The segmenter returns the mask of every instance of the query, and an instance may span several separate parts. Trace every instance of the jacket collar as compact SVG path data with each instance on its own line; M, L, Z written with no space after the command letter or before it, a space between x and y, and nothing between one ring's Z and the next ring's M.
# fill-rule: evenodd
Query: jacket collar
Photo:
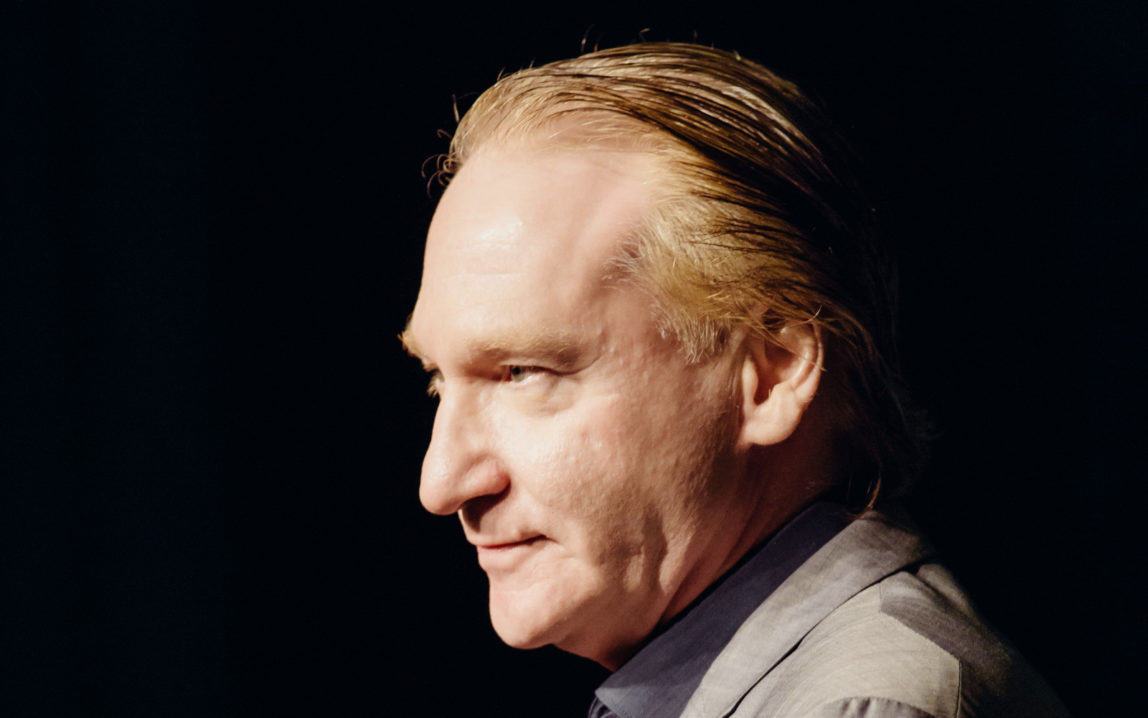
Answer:
M707 696L703 679L746 620L759 613L763 598L784 587L821 548L850 523L853 517L837 504L820 501L805 509L732 570L600 686L597 692L598 700L621 718L649 718L680 715L697 690Z
M746 693L784 658L811 630L834 610L859 592L907 566L921 561L932 554L932 547L902 518L897 519L872 510L860 516L827 542L797 569L753 611L710 665L681 716L729 716Z

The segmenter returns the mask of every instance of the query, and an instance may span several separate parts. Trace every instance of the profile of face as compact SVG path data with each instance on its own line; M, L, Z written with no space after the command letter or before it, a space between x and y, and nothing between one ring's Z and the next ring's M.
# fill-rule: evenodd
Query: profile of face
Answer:
M618 278L614 264L657 197L657 169L649 157L627 152L484 148L467 162L445 192L429 231L421 289L404 341L427 367L439 405L421 476L420 500L433 514L456 514L490 581L490 611L496 632L510 645L526 648L550 644L616 668L655 627L682 609L737 558L753 528L759 490L748 480L744 401L754 362L735 346L706 361L690 364L674 340L659 332L651 299L634 283Z

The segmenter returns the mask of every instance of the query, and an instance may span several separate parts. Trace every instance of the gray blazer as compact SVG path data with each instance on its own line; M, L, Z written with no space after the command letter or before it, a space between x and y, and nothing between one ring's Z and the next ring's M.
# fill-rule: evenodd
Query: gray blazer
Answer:
M931 550L915 531L873 511L852 522L807 560L750 615L710 666L681 715L696 718L726 716L897 718L976 716L1067 716L1066 710L1032 669L979 619L950 573L930 559Z

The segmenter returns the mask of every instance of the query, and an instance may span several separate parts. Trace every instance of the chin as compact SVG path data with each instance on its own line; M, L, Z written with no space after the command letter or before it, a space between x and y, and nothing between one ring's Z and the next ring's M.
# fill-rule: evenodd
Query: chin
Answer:
M607 636L599 634L609 627L601 621L589 618L593 612L590 607L594 602L579 601L580 597L566 596L565 600L540 591L499 592L492 586L490 594L490 614L493 627L500 639L510 647L527 650L552 645L561 650L596 662L615 671L629 654L623 649L605 640Z
M536 597L522 594L527 592L499 593L492 585L490 593L490 613L492 625L499 638L509 646L520 649L532 649L559 642L561 634L559 624L563 622L561 617L554 615L554 605L547 605Z
M529 650L543 647L553 642L537 632L523 629L519 622L500 621L492 615L492 624L495 631L502 642L508 646L516 649Z

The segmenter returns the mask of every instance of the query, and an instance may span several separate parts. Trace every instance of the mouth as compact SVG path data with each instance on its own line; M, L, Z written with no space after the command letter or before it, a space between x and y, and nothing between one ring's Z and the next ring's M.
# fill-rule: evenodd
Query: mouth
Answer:
M476 544L478 562L481 567L488 572L499 573L512 570L531 557L545 540L545 536L536 536L530 538L502 543L482 544Z
M479 544L475 544L477 549L481 551L502 551L512 549L519 547L528 546L544 539L544 536L539 535L530 538L502 543Z

